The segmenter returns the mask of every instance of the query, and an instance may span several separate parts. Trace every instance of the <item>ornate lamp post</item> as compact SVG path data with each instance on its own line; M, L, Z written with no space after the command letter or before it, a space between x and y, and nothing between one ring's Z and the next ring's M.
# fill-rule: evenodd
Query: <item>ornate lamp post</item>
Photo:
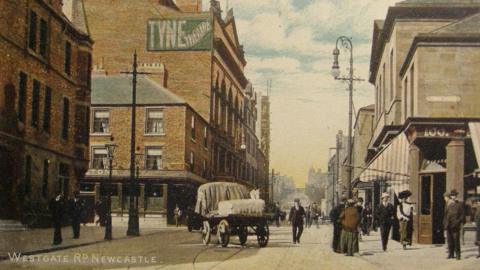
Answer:
M348 82L349 88L349 116L348 139L347 169L348 176L347 181L347 193L349 198L351 197L352 169L351 159L352 155L352 127L353 105L353 81L362 81L359 79L355 79L353 72L353 46L351 38L340 36L336 42L336 46L333 52L334 60L332 68L331 73L335 80L340 80ZM338 59L339 54L340 56L339 44L340 42L341 46L350 51L350 66L349 73L348 77L340 77L340 69Z
M109 174L108 183L106 187L107 197L107 209L106 226L104 239L107 240L112 240L112 226L111 205L111 188L112 180L113 158L115 150L117 146L117 145L113 143L113 136L107 144L105 144L105 148L107 149L107 156L109 163Z

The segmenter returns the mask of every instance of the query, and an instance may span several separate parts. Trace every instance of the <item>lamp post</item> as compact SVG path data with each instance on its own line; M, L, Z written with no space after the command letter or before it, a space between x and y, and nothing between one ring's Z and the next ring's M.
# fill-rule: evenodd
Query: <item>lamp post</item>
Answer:
M112 182L113 158L114 153L117 146L117 145L113 143L113 137L111 137L109 142L105 145L106 150L107 148L107 157L109 161L109 172L108 185L106 186L107 198L107 213L104 239L107 240L112 240L112 226L111 205L111 186Z
M351 192L352 172L351 168L352 146L352 128L353 106L353 81L362 81L359 79L355 79L353 71L353 46L351 38L340 36L336 42L336 46L333 52L334 60L332 68L331 73L335 80L340 80L348 82L349 100L349 115L348 138L347 168L347 195L349 199L351 196ZM338 59L339 54L340 56L339 44L346 49L350 50L350 68L348 77L340 77L340 69Z

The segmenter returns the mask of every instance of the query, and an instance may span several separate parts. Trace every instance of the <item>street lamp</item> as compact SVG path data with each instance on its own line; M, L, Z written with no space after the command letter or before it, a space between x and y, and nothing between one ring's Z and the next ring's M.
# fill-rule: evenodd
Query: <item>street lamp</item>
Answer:
M347 190L348 198L352 197L351 196L351 192L352 172L351 167L352 145L352 127L353 105L353 81L362 81L359 79L355 79L353 72L353 46L351 38L341 36L337 39L335 48L333 51L333 64L332 68L331 73L335 80L347 81L349 86L349 116L348 139L348 143L347 166ZM350 68L348 77L340 77L340 70L338 58L340 54L339 43L341 43L341 46L350 51Z
M111 137L109 142L105 145L106 150L107 148L107 157L109 161L109 177L108 184L106 188L107 196L107 209L106 226L104 239L107 240L112 240L112 226L111 205L111 187L112 181L113 157L115 150L117 146L113 141L113 137Z

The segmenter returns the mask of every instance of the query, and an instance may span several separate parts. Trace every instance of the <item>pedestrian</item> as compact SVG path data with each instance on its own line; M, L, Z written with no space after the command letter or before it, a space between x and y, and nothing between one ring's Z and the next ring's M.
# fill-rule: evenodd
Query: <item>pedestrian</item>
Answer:
M459 261L461 258L460 233L463 224L465 219L464 212L464 207L462 203L456 199L458 194L456 190L452 190L449 194L445 194L446 204L445 213L443 223L445 231L446 230L448 246L448 255L447 259L455 258Z
M175 210L174 208L174 213L175 223L176 227L179 227L180 225L181 219L180 221L182 212L181 210L178 206L177 204Z
M346 256L353 256L354 254L359 252L359 240L358 229L360 222L360 215L356 206L356 202L352 199L347 200L347 206L344 211L340 214L340 218L342 226L341 239L341 249L343 254L344 252Z
M280 218L281 214L280 211L281 211L279 202L277 202L275 203L274 214L274 218L276 226L276 227L280 227Z
M74 193L74 197L73 198L69 200L68 207L71 220L71 224L73 233L73 238L75 239L79 239L80 235L80 224L82 220L82 214L84 206L79 196L79 191L75 191Z
M306 207L306 213L305 217L306 225L307 228L310 228L311 224L311 207L310 205Z
M342 196L341 203L332 209L330 213L330 220L333 226L333 227L332 250L337 253L341 253L340 240L341 236L342 226L340 219L341 214L345 208L345 204L347 199L345 196Z
M373 215L372 210L370 204L367 204L363 210L362 213L361 218L361 222L362 234L369 236L373 220Z
M294 199L294 206L290 209L289 218L289 224L291 224L292 228L293 243L295 244L299 244L300 243L300 239L303 232L304 226L304 222L305 212L304 208L300 205L300 200L298 199Z
M355 205L356 208L360 217L361 217L361 215L363 211L363 199L362 197L358 197L357 201ZM361 233L358 236L359 241L362 241L362 237ZM361 226L360 222L359 224L359 228ZM361 227L360 230L361 231Z
M474 218L476 225L476 239L475 243L478 247L478 253L477 258L480 258L480 200L477 200L475 206L476 204L476 209Z
M316 202L315 201L312 205L311 212L312 220L315 224L317 229L319 228L319 218L320 216L318 207Z
M97 225L101 225L99 226L104 227L106 224L106 205L104 201L104 199L101 199L96 202L95 207L96 214L98 215L98 218L96 222L94 223Z
M54 227L53 245L60 245L62 242L61 228L64 209L64 206L63 197L61 193L54 198L50 201L49 205L49 209L51 213L52 217L53 229Z
M402 194L401 192L399 195L400 202L397 208L397 217L400 223L400 242L402 245L404 250L406 249L407 245L412 246L412 238L411 240L413 225L413 204L409 200L410 195L406 196L401 196Z
M376 215L381 235L382 247L383 251L387 251L388 240L390 233L391 228L394 221L394 217L395 209L393 205L389 201L391 196L387 193L383 193L381 199L383 200L377 208Z

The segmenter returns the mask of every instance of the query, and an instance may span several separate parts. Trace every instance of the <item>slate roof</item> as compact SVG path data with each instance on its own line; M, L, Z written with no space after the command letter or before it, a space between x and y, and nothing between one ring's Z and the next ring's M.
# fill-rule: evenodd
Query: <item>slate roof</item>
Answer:
M92 105L128 105L132 103L132 77L127 75L119 75L105 76L92 76L92 86L91 101ZM151 79L144 76L137 76L137 104L142 105L148 104L151 105L174 104L186 104L185 100L174 94Z
M430 32L430 34L439 35L463 35L480 34L480 13L478 13L458 21L445 26Z

